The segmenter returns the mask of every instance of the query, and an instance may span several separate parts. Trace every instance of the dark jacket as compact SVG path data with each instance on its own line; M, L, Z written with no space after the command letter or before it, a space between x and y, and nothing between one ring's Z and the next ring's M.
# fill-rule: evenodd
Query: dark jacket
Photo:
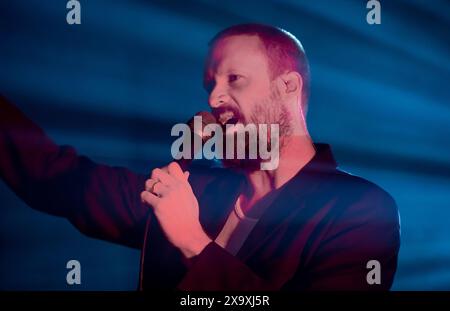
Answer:
M140 289L225 290L377 290L391 288L396 269L400 238L399 218L396 204L390 195L371 182L338 170L328 145L316 144L317 152L313 159L279 190L276 198L266 210L237 254L233 256L213 242L194 258L186 260L178 250L168 242L151 210L141 202L140 195L148 176L136 174L127 169L98 164L86 157L78 155L70 146L58 146L36 125L0 96L0 175L13 191L33 208L55 215L65 217L82 232L89 236L142 249ZM201 222L207 234L213 239L217 236L234 204L244 181L242 176L227 169L192 166L190 182L199 201ZM381 270L381 284L369 285L366 278L370 270L366 265L371 260L378 260Z

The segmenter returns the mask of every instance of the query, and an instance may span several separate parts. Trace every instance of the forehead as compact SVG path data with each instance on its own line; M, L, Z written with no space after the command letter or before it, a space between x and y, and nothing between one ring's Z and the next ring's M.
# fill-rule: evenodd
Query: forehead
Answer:
M243 71L259 73L263 70L267 70L268 64L264 46L258 36L254 35L237 35L224 38L215 43L211 50L207 65L207 74L210 75L226 73L231 70L243 70Z

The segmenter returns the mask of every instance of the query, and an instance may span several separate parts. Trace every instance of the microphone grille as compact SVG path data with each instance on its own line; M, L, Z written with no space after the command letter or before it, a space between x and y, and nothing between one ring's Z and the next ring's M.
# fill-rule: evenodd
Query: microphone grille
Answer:
M214 124L212 123L217 123L217 122L216 118L212 115L212 113L205 111L200 111L195 114L195 116L200 116L202 117L202 121L203 125Z
M202 136L202 140L205 141L209 138L211 137L207 137L203 135L200 135L200 133L195 133L194 124L194 116L198 116L202 117L202 132L206 125L213 124L217 123L217 122L216 118L212 115L212 113L205 111L198 111L187 123L187 124L193 133L198 134L196 135Z

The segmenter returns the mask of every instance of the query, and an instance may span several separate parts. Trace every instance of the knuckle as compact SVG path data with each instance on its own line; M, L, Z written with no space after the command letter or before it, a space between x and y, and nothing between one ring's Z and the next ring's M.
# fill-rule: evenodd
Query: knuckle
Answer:
M161 183L156 183L153 187L153 192L157 193L160 192L161 188L160 190Z
M151 173L151 177L153 178L158 175L160 170L159 168L154 168L156 169L153 169Z
M170 163L169 163L168 167L171 169L173 169L177 167L177 163L173 161Z
M147 202L147 195L146 191L143 191L141 194L141 199L146 202Z

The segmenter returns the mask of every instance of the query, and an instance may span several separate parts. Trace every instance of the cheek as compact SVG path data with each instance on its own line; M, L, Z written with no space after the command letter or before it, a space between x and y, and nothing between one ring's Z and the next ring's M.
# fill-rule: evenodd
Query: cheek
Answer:
M257 111L261 109L261 107L270 103L269 99L271 94L270 90L270 86L264 85L251 84L253 85L246 85L245 87L237 88L233 89L230 94L234 101L238 106L242 117L246 123L251 121Z
M237 88L233 90L229 92L229 94L239 109L241 114L245 114L246 111L249 111L249 106L251 106L255 100L255 93L251 90L247 88L243 88L239 89Z
M236 99L237 103L239 107L241 117L245 123L249 122L252 115L255 107L257 104L259 100L254 96L249 96L247 93L246 96L241 96Z

